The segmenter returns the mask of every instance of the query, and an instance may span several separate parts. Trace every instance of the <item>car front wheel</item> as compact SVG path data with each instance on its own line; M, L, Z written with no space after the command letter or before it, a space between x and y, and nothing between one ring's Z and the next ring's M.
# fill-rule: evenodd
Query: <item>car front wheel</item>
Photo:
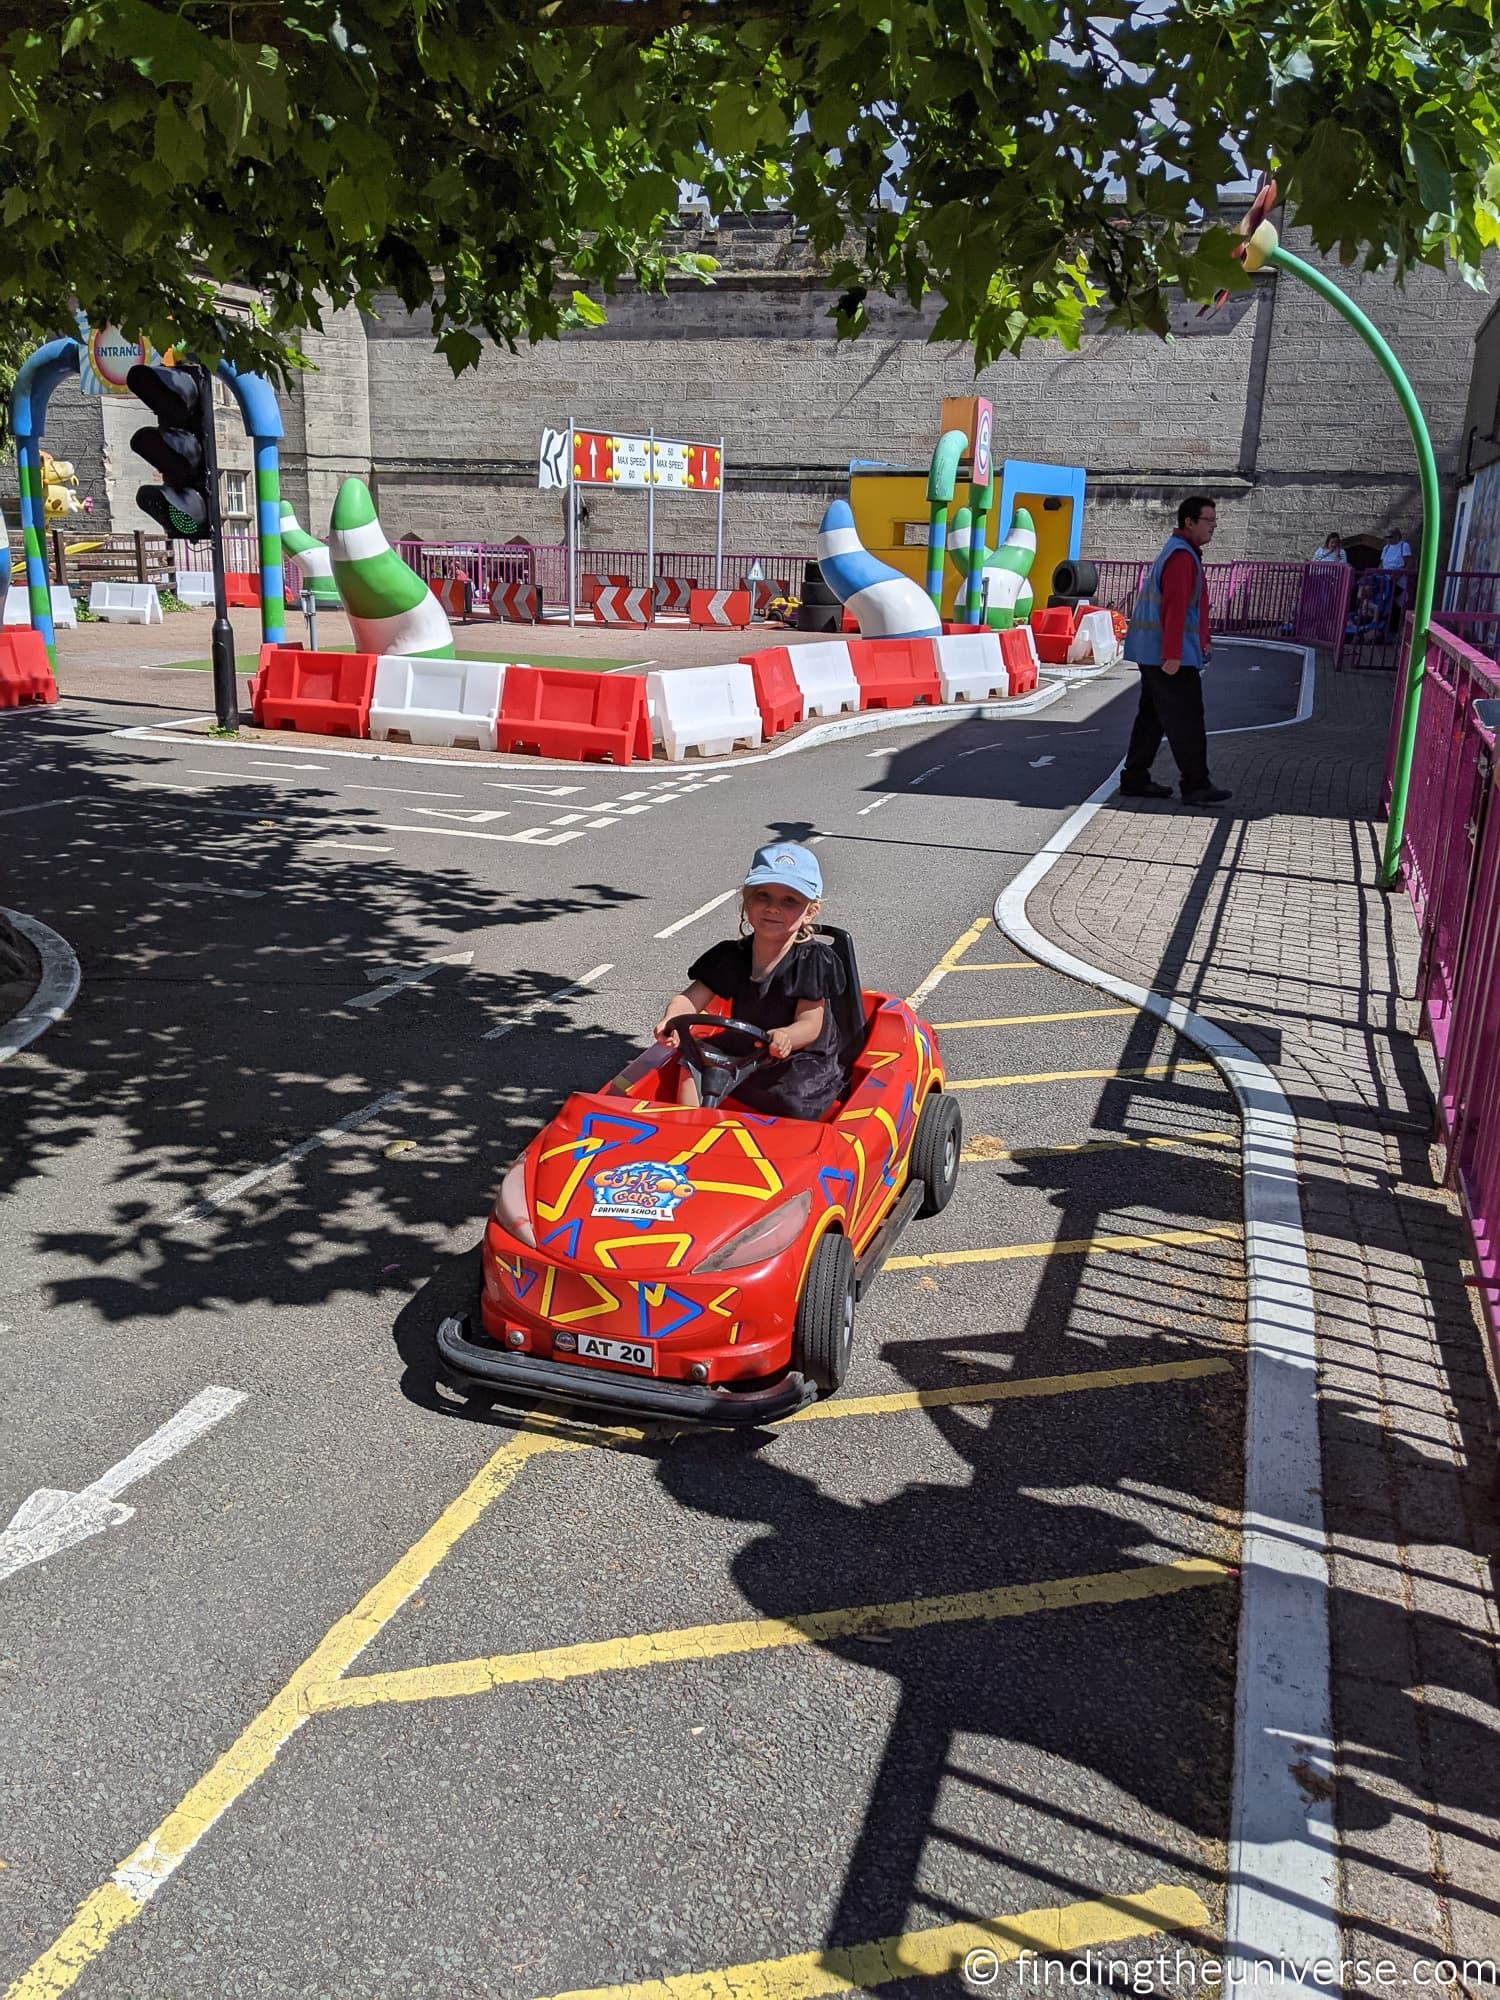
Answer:
M815 1385L821 1398L833 1395L843 1383L851 1361L856 1290L854 1258L846 1237L831 1232L821 1238L815 1248L799 1302L793 1348L793 1366Z
M958 1103L947 1093L933 1092L927 1097L920 1114L911 1154L910 1178L922 1183L925 1191L920 1213L925 1216L935 1215L948 1205L956 1186L962 1149L962 1120Z

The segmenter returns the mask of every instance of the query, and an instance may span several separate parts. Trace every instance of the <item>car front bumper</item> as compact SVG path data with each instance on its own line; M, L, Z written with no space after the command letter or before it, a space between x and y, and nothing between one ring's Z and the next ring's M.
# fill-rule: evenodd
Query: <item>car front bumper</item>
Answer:
M588 1405L626 1415L652 1415L714 1425L753 1425L771 1423L792 1414L816 1399L816 1387L797 1371L790 1371L771 1383L744 1388L669 1381L506 1351L485 1336L476 1337L470 1315L445 1317L435 1336L444 1373L462 1386L482 1386Z

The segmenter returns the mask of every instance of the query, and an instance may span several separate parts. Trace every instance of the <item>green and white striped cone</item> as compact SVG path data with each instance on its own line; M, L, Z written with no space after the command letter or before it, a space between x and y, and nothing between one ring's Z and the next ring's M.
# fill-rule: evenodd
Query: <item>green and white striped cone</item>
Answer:
M291 503L283 500L280 504L281 538L286 555L296 560L301 573L304 589L312 593L317 610L338 610L341 602L332 572L332 562L328 548L300 526Z
M424 581L391 548L379 524L371 495L363 481L351 477L341 484L332 512L328 542L333 577L351 625L356 648L362 652L424 657L454 657L455 646L449 620Z
M1013 525L1000 547L986 558L983 580L986 621L993 627L1004 630L1029 619L1033 598L1028 578L1036 556L1037 542L1034 522L1027 508L1017 508Z

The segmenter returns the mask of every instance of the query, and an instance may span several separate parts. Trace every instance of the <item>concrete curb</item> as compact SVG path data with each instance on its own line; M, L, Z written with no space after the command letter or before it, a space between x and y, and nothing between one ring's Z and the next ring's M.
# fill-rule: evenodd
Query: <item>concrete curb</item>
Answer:
M735 756L673 761L655 758L627 766L544 758L507 759L497 754L439 758L406 755L400 747L359 750L295 744L174 734L174 725L142 724L109 732L119 738L180 744L186 742L217 749L254 749L259 753L396 762L450 769L467 768L598 773L618 770L643 773L686 774L756 768L764 763L851 737L967 720L1003 720L1033 716L1065 696L1069 684L1046 675L1034 693L992 702L970 702L890 711L872 710L831 719L813 726L800 736L767 749ZM202 715L179 717L176 727L213 718Z
M78 960L65 940L43 923L13 909L0 910L38 952L43 970L35 992L20 1012L0 1027L0 1064L19 1053L65 1015L81 987L81 971Z
M1342 1933L1337 1907L1327 1552L1323 1518L1317 1393L1315 1305L1301 1208L1295 1113L1271 1070L1232 1034L1163 993L1136 986L1060 949L1026 918L1026 901L1115 791L1118 770L1095 789L995 901L995 922L1006 936L1041 962L1154 1015L1204 1051L1224 1077L1241 1113L1246 1258L1248 1275L1246 1457L1234 1760L1225 1947L1225 1991L1284 1997L1338 1994ZM1298 712L1270 729L1297 725L1311 713L1316 669L1311 649L1264 642L1303 656ZM1317 1960L1329 1961L1331 1983L1313 1977Z

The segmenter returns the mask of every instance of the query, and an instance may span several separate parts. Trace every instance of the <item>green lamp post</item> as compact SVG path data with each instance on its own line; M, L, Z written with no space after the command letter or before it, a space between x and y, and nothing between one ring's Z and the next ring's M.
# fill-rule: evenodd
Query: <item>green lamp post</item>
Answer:
M1380 364L1397 395L1410 430L1418 461L1423 505L1422 539L1401 718L1393 771L1387 829L1378 880L1380 887L1389 889L1397 881L1425 668L1426 650L1435 589L1440 513L1437 467L1428 428L1413 388L1386 340L1366 314L1321 272L1284 248L1268 215L1276 199L1276 183L1271 180L1262 187L1241 228L1245 239L1233 253L1249 272L1270 266L1300 280L1322 298L1353 327Z

